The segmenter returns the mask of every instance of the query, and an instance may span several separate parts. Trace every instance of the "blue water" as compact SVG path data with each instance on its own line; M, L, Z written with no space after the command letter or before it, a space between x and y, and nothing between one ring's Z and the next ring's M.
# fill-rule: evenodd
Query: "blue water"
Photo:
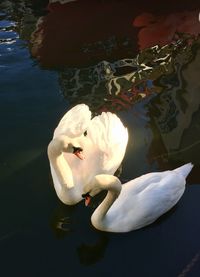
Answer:
M83 203L73 206L64 206L56 196L52 182L46 150L56 125L63 114L74 104L87 99L97 113L103 90L102 82L97 90L98 98L87 94L88 77L81 71L84 87L83 91L77 90L78 96L74 97L65 76L77 70L78 66L67 66L63 68L43 67L31 54L29 41L31 36L23 35L19 27L19 18L14 16L9 10L2 9L0 25L0 124L1 128L0 153L0 246L1 276L17 276L84 276L93 274L97 276L136 276L140 277L200 276L200 226L199 215L200 207L199 144L200 136L199 103L200 103L198 78L200 69L198 65L198 51L191 52L193 56L187 65L176 69L174 76L167 79L159 78L156 85L162 87L161 93L154 91L147 97L129 105L128 109L120 108L116 112L128 128L130 137L126 155L122 165L121 179L125 181L154 170L162 170L175 167L192 160L196 167L188 180L188 185L184 194L178 205L156 222L147 228L125 234L114 234L97 231L92 226L89 219L95 207L85 208ZM92 65L85 65L85 72L91 71L99 62L102 66L101 60ZM117 64L110 60L110 67L117 72ZM185 90L187 95L176 102L178 95L183 95ZM147 88L152 86L151 80L147 80ZM24 27L29 27L30 22L26 22ZM124 82L125 89L130 84ZM90 89L95 85L90 83Z

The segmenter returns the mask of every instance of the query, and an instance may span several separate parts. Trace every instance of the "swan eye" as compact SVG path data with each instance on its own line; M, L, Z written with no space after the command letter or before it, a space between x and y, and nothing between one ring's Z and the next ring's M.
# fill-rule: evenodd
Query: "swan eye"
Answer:
M84 133L84 136L87 136L87 129Z

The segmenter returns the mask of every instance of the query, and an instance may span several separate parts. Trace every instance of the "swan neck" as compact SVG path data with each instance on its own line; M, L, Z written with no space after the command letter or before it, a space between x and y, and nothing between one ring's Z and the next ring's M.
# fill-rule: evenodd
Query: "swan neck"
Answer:
M105 228L106 215L109 210L115 201L118 197L121 191L121 183L117 177L110 175L98 175L94 178L97 180L98 185L101 189L108 190L108 191L106 196L102 202L97 208L93 214L92 217L92 223L97 226L98 226L99 229L103 228L104 230Z
M106 196L104 200L102 202L99 207L99 216L101 215L102 220L106 215L108 211L116 199L117 199L118 195L118 194L113 191L108 191Z
M64 136L60 136L59 138L53 139L50 143L48 147L48 156L51 162L53 168L55 172L59 182L62 187L71 189L70 188L74 187L74 184L72 172L68 163L63 154L63 149L65 144L66 146L66 140Z

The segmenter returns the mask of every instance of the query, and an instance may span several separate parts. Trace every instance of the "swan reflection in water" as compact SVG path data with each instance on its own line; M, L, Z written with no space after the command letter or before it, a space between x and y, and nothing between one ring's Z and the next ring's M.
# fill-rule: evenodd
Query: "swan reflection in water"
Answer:
M83 209L83 202L74 206L68 206L61 203L60 202L51 219L50 225L54 235L58 239L63 241L63 243L66 243L66 249L69 243L74 250L75 248L81 265L92 265L100 261L104 256L106 250L109 244L109 236L101 232L94 230L88 222L88 218L92 210L97 207L104 197L105 193L101 193L94 197L89 209Z
M94 244L86 244L84 243L80 245L77 249L77 253L79 257L80 263L84 265L91 265L96 263L103 259L105 252L109 242L109 237L104 234L99 234L99 238L97 242Z
M80 264L88 266L92 265L99 262L103 259L110 244L111 240L116 239L122 243L126 243L126 240L133 238L124 234L123 235L119 234L104 233L94 229L88 222L89 217L98 206L104 198L106 193L104 192L92 198L92 201L88 209L83 208L84 203L81 203L75 206L67 206L61 203L58 206L51 221L51 226L52 230L56 237L60 240L62 239L62 244L64 244L66 248L70 247L76 249L76 252L79 259ZM163 226L169 219L172 215L176 217L177 204L167 213L163 215L156 221L152 224L143 228L141 234L141 230L134 231L134 237L142 234L149 233L153 234L157 229L161 230ZM141 239L139 236L139 242Z

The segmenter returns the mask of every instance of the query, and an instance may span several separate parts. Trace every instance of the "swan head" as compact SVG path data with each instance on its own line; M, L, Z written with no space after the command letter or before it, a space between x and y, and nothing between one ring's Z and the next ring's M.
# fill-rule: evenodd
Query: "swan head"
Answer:
M102 190L98 185L96 181L96 178L94 178L94 179L84 186L83 191L82 197L85 201L85 206L88 206L90 204L92 197L94 197L96 195Z
M70 153L74 154L75 155L80 159L83 160L84 158L83 153L82 155L83 149L79 146L75 144L76 145L74 145L70 143L69 143L67 147L65 148L63 148L63 152Z
M89 192L88 192L84 194L82 194L82 196L85 200L85 206L88 206L90 204L91 200L91 194L90 196Z
M120 193L122 188L120 180L115 176L107 174L98 174L100 175L96 175L89 183L85 185L83 190L84 192L82 195L82 196L85 200L85 205L88 206L92 197L99 193L100 191L105 190L111 191L113 196L114 195L116 198L118 197Z
M62 135L53 139L49 144L48 147L48 156L50 157L54 156L59 155L63 152L75 154L79 159L84 160L83 149L80 145L77 139L73 139L69 138L66 136Z
M85 189L84 187L84 192L86 192L82 194L82 197L85 201L85 206L88 206L90 204L92 197L93 197L99 193L102 189L101 189L98 187L94 185L92 188L89 188L89 185L86 185Z

